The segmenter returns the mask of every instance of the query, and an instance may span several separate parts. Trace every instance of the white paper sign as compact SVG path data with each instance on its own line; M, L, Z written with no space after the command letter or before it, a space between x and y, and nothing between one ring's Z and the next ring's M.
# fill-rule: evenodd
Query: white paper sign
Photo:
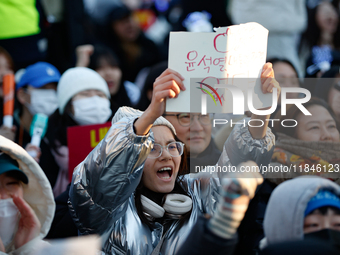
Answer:
M271 94L262 94L261 87L261 83L259 78L264 64L266 60L268 30L259 24L254 22L244 24L218 28L213 32L208 33L174 32L170 32L169 60L168 67L178 72L185 78L184 84L188 90L181 92L177 99L167 99L166 112L201 112L201 101L200 94L210 91L216 101L208 100L208 112L232 112L232 100L231 93L224 89L216 89L216 84L227 84L236 86L242 89L245 96L247 88L254 88L253 97L254 107L258 109L264 107L271 106ZM190 87L190 79L196 78L208 86L198 84L197 90L195 87ZM213 107L215 103L220 103L219 109ZM217 93L213 93L209 88L214 88ZM248 110L246 103L245 110Z

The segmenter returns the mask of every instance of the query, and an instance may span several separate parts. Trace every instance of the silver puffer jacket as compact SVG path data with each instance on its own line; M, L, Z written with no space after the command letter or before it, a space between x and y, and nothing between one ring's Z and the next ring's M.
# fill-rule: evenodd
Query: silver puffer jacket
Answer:
M137 213L134 196L134 192L141 179L145 161L154 141L152 132L145 136L136 136L133 128L134 118L125 118L112 125L106 136L99 144L74 171L70 192L70 208L75 222L81 234L91 234L96 233L102 235L103 245L103 251L107 254L126 254L143 255L151 254L163 235L163 226L156 222L153 229L142 223ZM193 202L192 212L187 222L179 227L178 220L174 220L166 234L161 250L161 254L175 254L199 216L204 213L213 213L218 199L219 178L206 179L185 175L183 181L184 189L188 190ZM259 164L269 164L274 146L274 137L269 128L265 138L258 140L252 138L246 126L238 125L234 129L224 147L219 163L225 165L231 164L236 165L246 160L253 160ZM232 155L232 159L227 156Z

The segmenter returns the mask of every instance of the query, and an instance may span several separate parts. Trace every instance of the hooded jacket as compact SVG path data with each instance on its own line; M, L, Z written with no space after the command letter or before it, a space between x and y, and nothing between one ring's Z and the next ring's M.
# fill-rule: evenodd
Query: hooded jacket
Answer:
M47 234L50 228L54 216L55 204L50 183L49 182L43 171L35 160L20 146L0 135L0 150L10 156L18 162L20 168L27 176L29 180L28 184L23 186L24 199L34 211L41 224L41 228L39 236L19 248L15 250L14 244L12 247L7 253L0 252L0 254L18 254L22 255L31 254L36 254L43 242L42 240Z
M269 245L283 242L300 240L304 239L304 233L303 229L305 216L304 215L307 205L311 198L317 194L319 190L324 189L329 190L339 196L340 196L340 186L330 180L319 177L311 176L307 176L305 177L298 177L294 179L286 181L275 188L269 200L264 219L264 230L266 238L266 242L265 243Z
M178 250L196 222L199 216L205 213L214 213L218 196L219 178L211 178L205 183L197 176L184 175L182 185L192 199L193 204L191 214L188 220L181 227L178 220L173 220L166 232L160 223L155 222L151 228L141 222L136 209L134 193L141 179L143 172L144 163L153 145L154 141L152 130L145 136L138 136L134 133L133 124L136 118L124 118L112 125L106 136L98 145L74 171L70 192L70 209L81 235L96 233L102 235L103 245L103 251L107 254L137 254L142 255L151 254L165 233L164 241L161 248L161 254L175 254ZM237 125L230 136L219 160L219 165L236 165L245 160L253 160L259 164L268 164L272 154L274 142L274 137L269 128L265 138L258 140L252 138L247 126ZM232 160L227 156L231 153L236 156Z

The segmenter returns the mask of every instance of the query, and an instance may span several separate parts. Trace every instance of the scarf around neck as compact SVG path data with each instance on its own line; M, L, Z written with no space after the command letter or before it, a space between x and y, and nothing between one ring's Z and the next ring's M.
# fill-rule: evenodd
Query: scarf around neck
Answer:
M330 179L340 184L340 142L310 141L302 141L281 133L277 133L278 139L277 139L272 159L271 166L277 166L281 165L285 171L273 172L268 172L263 176L274 183L279 184L284 181L298 176L309 175L315 175Z

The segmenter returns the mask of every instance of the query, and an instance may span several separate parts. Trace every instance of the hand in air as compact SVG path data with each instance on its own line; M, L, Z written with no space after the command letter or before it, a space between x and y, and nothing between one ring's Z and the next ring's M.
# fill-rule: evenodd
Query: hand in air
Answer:
M171 98L175 98L179 95L181 90L185 90L183 82L184 78L177 72L171 69L166 69L155 81L153 85L153 93L151 103L147 110L151 115L157 118L163 114L165 110L165 102L167 97Z

